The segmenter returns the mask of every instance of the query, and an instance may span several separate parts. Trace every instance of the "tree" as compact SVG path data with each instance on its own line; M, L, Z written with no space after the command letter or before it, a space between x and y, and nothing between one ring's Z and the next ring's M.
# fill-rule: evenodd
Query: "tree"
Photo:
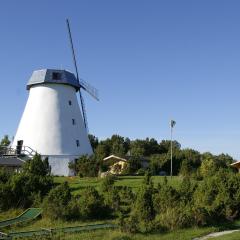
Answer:
M9 139L8 135L4 135L4 136L0 143L0 146L8 146L11 142Z
M125 144L124 138L118 135L112 135L111 140L110 138L111 146L111 154L114 154L118 156L123 157L125 154L126 153Z
M30 160L27 160L24 165L23 168L23 172L25 173L32 174L36 176L45 176L50 175L51 171L50 164L49 166L48 158L46 158L43 160L42 161L41 155L36 153L34 157Z
M158 175L160 171L165 171L164 165L169 161L168 155L166 154L155 154L150 156L150 162L149 166L150 170L153 175ZM169 171L168 169L167 171Z
M213 175L218 169L217 162L212 158L207 158L203 160L200 168L200 173L202 177L207 177Z
M100 142L97 147L95 151L95 155L98 161L102 161L105 157L109 156L110 154L111 149L109 145L104 142Z
M193 196L193 200L195 209L200 209L206 212L206 222L212 222L214 221L219 222L220 219L225 220L229 220L233 221L235 219L239 216L240 200L240 178L239 174L233 173L227 169L221 169L213 175L209 175L209 176L202 179L204 180L200 182Z
M69 186L67 182L64 182L56 187L50 191L48 195L44 200L43 207L43 214L51 219L64 219L68 218L69 210L68 205L71 199L72 198L71 193Z
M99 164L97 160L96 159L95 155L90 156L86 155L82 155L81 157L74 162L73 162L69 164L69 168L75 171L75 173L81 177L96 177L98 174L99 168Z
M36 154L31 160L26 161L23 167L23 171L18 174L13 174L9 180L9 184L13 195L12 199L12 206L16 207L29 207L35 200L34 198L38 195L41 199L48 193L53 186L53 178L50 174L50 169L47 158L43 162L40 155Z
M103 197L102 197L94 187L86 187L82 192L78 201L80 210L80 214L82 218L87 219L99 219L104 218L109 215L109 211L107 209L104 205Z
M127 229L129 231L149 232L153 230L153 225L152 223L154 219L155 215L152 196L153 198L153 187L151 179L151 175L148 173L146 175L142 185L138 191L137 196L131 211L130 216L127 220L122 222L123 228Z
M122 174L131 175L131 174L135 174L141 167L140 159L139 158L134 156L130 156L128 159L127 164L125 164L125 168L123 169Z
M96 136L89 134L88 133L88 137L92 148L95 153L95 151L99 143L98 138Z
M130 145L130 148L131 156L136 157L141 157L145 155L144 141L142 140L134 140L136 141L132 141Z
M182 162L180 170L180 175L185 177L189 177L193 172L193 168L190 161L186 159L185 158Z

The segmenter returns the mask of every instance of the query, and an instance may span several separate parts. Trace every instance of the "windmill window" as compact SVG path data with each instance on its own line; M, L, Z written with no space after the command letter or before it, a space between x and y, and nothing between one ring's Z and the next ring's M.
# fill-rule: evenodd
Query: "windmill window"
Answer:
M75 119L72 119L72 124L75 125L76 124Z
M72 101L70 100L69 99L68 103L71 107L72 104Z
M52 72L52 80L61 80L61 73L57 72Z
M78 148L80 145L79 140L76 140L76 144Z

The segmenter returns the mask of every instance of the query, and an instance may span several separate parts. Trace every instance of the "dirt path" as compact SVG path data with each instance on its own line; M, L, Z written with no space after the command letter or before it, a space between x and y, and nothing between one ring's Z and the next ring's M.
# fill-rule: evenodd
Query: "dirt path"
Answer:
M192 239L195 240L205 240L210 239L212 238L221 236L233 233L234 232L240 231L240 230L227 230L225 231L217 232L209 234L205 236L197 238Z

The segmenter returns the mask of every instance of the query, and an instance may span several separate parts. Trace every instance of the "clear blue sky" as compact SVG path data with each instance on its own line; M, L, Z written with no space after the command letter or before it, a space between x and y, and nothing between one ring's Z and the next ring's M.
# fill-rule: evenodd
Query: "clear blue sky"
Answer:
M99 89L101 101L97 102L84 93L90 132L102 139L116 133L132 139L150 137L160 140L169 138L169 121L172 117L177 122L173 136L185 147L190 147L202 151L210 151L214 153L228 153L239 159L240 153L240 28L240 1L201 0L197 1L127 0L97 0L73 1L61 0L22 1L2 0L0 4L0 64L1 68L0 81L0 137L6 134L13 136L16 130L28 96L25 86L33 70L44 68L64 68L74 71L65 23L66 17L70 19L81 77Z

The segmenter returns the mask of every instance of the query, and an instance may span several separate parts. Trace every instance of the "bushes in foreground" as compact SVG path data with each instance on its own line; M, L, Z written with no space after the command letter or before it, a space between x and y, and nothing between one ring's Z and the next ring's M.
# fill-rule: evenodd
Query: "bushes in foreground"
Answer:
M134 198L133 193L130 188L126 187L117 187L113 185L114 181L110 176L102 180L101 191L97 191L94 187L88 187L81 191L81 194L73 196L70 191L70 189L67 182L61 184L51 190L44 200L43 207L43 214L51 219L59 219L68 220L79 219L77 220L105 219L110 217L114 217L118 216L122 214L125 215L129 213L131 208L131 204Z
M50 174L50 169L47 158L43 162L40 155L36 154L30 162L30 160L25 163L22 173L11 173L1 169L0 176L0 210L7 210L10 208L21 207L25 208L29 207L33 205L33 203L40 202L53 186L53 178Z
M124 219L120 219L120 223L124 231L133 232L148 232L166 230L171 230L195 226L211 225L216 223L236 220L240 215L240 175L234 173L228 170L220 169L215 175L206 177L200 182L187 178L182 181L181 186L177 189L170 186L166 181L160 184L155 188L145 180L142 187L139 189L136 201L131 210L129 217Z

